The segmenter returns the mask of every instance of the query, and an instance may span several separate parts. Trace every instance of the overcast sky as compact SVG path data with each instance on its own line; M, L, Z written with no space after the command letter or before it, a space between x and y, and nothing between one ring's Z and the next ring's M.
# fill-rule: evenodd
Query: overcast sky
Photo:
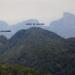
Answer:
M3 20L9 23L10 24L14 24L20 21L30 19L38 19L45 22L54 21L52 20L59 19L61 16L62 18L63 13L65 12L69 12L73 14L75 14L75 0L0 0L0 20Z

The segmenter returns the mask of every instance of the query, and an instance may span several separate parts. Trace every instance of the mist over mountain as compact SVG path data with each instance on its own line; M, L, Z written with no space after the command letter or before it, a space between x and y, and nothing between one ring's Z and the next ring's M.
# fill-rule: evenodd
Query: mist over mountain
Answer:
M47 26L45 25L46 26L41 25L43 26L39 25L38 27L40 27L46 29L50 31L52 31L65 38L74 37L75 37L75 15L73 15L69 13L65 12L62 18L56 21L54 21ZM1 21L0 22L0 30L11 30L11 32L9 33L5 33L7 32L3 33L5 32L2 33L1 31L0 35L2 35L2 34L8 37L9 38L13 36L16 32L22 29L27 29L31 27L33 27L33 25L25 25L28 24L32 24L36 23L34 24L40 23L38 20L34 19L30 19L16 24L15 25L11 25L11 26L6 23L7 22ZM37 28L37 25L36 26Z
M17 32L22 29L27 29L31 27L33 27L33 25L26 25L29 24L34 24L35 22L35 24L39 23L39 21L35 19L31 19L24 21L11 26L7 24L6 23L6 22L1 21L0 24L0 31L6 30L4 31L9 30L12 32L6 32L8 33L4 32L1 32L0 35L4 35L9 38L10 38Z

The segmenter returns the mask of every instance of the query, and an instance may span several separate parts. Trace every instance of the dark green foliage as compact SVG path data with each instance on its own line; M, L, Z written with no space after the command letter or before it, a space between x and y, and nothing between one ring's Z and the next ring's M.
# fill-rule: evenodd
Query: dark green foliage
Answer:
M63 38L52 32L42 29L37 27L37 28L34 27L26 30L22 30L16 33L12 38L8 40L8 45L6 47L6 51L1 54L0 57L0 63L4 63L7 64L5 63L12 64L19 64L25 66L34 68L40 71L40 72L44 72L46 73L51 72L55 74L56 75L67 75L72 74L72 71L75 71L75 53L73 43L71 43L71 42ZM71 45L72 44L72 47Z

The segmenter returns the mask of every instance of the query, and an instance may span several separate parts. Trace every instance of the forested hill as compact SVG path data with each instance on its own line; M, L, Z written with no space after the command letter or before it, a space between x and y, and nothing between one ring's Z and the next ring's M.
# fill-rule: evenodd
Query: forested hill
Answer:
M27 67L31 67L38 70L39 71L44 72L46 72L44 71L49 72L55 75L72 75L70 74L74 73L75 69L75 50L74 52L75 48L74 45L71 45L75 43L72 43L71 39L65 39L61 37L55 33L51 32L52 31L45 30L41 28L37 27L33 27L28 29L24 30L21 30L16 33L12 38L8 39L3 36L2 35L2 40L0 42L2 45L1 47L0 45L0 63L3 64L15 64L22 65ZM8 68L8 72L10 71ZM5 71L7 70L6 68ZM34 75L33 73L32 75ZM5 47L2 47L3 46Z

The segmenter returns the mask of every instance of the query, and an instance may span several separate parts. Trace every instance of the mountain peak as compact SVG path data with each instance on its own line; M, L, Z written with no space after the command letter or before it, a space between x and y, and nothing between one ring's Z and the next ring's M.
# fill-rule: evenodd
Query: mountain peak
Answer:
M74 15L70 13L66 12L64 12L64 16L67 17L74 17Z
M47 39L48 37L52 39L57 39L62 38L60 36L55 33L52 32L39 27L32 27L30 28L25 30L21 30L16 33L10 40L13 39L15 39L15 41L22 39L29 38L33 39L37 38L41 38L42 39L46 37Z
M18 23L20 26L20 24L24 25L29 24L38 23L40 22L36 19L28 19L28 20Z

